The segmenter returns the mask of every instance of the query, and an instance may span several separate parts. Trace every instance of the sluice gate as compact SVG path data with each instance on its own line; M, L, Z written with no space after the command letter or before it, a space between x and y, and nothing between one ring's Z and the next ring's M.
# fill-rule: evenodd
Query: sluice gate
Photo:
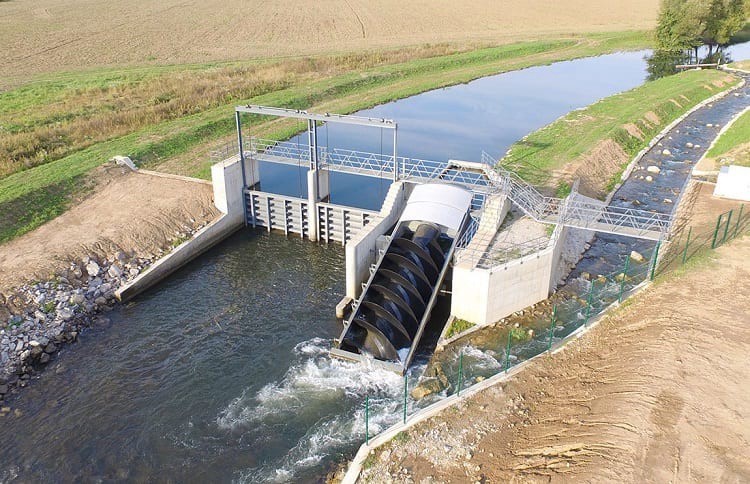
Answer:
M388 239L388 244L381 252L360 297L356 301L339 340L338 347L330 351L333 356L357 361L373 358L386 368L402 373L408 368L421 339L448 272L456 244L467 224L471 208L472 192L454 185L434 183L415 186L399 220Z

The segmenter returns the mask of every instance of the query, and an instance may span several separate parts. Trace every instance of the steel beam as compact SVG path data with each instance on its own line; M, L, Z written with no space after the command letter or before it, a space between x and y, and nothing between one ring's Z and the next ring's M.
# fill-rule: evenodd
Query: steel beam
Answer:
M396 129L397 123L393 120L382 118L374 118L345 115L326 113L322 114L310 113L306 111L255 105L248 105L244 106L237 106L234 111L256 114L311 120L318 122L332 122L390 129Z

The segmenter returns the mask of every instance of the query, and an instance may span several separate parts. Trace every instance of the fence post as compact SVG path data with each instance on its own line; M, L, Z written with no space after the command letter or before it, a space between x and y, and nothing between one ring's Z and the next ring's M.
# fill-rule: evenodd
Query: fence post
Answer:
M733 212L733 210L730 210L729 213L726 224L723 237L721 242L722 244L726 242L727 234L728 236L729 226L732 218Z
M624 287L629 267L630 256L628 255L626 258L624 269L622 273L622 278L620 282L620 286L618 298L618 302L621 303L624 290Z
M553 312L551 318L549 334L548 345L547 352L551 351L552 342L554 331L556 324L556 311L557 313L556 305L553 305Z
M712 241L711 248L714 249L716 248L716 242L717 236L720 226L723 215L724 214L720 214L718 218Z
M652 255L650 280L653 281L655 276L655 271L657 266L658 260L659 251L661 243L661 240L658 240L653 253Z
M687 257L690 240L691 237L692 227L689 227L689 231L688 233L687 240L683 254L682 260L682 264L685 264Z
M403 407L403 421L404 425L406 423L407 413L407 409L408 387L408 375L404 373L404 386Z
M365 404L365 430L366 444L369 445L369 395L366 395Z
M596 281L592 279L590 282L590 289L587 298L587 302L585 314L585 318L584 325L587 325L590 318L591 312L591 307L593 296L594 286Z
M460 394L462 388L463 378L463 349L460 350L459 359L458 379L457 388L457 395L461 395Z
M509 328L508 339L506 351L506 357L505 372L507 373L508 370L510 365L510 360L509 360L511 345L512 332L512 328Z
M736 237L739 230L741 220L744 207L744 203L740 205L740 210L738 216L734 232L732 236L732 239Z

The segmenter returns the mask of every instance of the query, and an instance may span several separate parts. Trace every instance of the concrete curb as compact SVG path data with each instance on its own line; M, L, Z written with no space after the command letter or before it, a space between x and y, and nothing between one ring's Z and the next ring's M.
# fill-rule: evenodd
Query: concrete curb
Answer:
M499 373L467 388L459 395L454 394L419 411L408 417L405 423L400 423L392 426L371 439L369 444L362 444L351 462L341 484L352 484L356 483L363 468L364 463L370 453L390 441L397 435L438 414L449 407L462 403L478 393L486 389L508 380L538 359L559 353L567 348L570 343L580 338L601 322L615 308L619 307L622 303L615 301L596 316L590 320L588 324L581 326L555 345L552 351L541 353L510 368L507 372ZM624 294L623 302L652 284L651 281L647 279Z
M129 283L119 288L115 293L115 297L122 302L131 299L140 293L159 282L211 247L220 242L236 230L244 225L234 217L223 215L194 234L192 238L175 247L171 252L154 263Z
M203 184L211 186L213 182L197 178L178 175L173 174L142 169L138 169L135 173L153 176L157 177L177 180L186 182L197 183Z

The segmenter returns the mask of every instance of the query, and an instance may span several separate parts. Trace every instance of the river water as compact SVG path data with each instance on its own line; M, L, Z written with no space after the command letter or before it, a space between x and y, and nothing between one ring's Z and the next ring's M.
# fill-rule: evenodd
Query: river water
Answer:
M0 481L80 481L167 480L191 482L317 481L334 462L352 453L364 438L364 396L370 396L370 433L398 421L403 380L392 373L329 359L325 353L341 328L332 311L345 290L343 249L248 229L237 233L146 294L110 313L111 323L82 333L78 344L67 347L36 382L9 402L23 414L4 418L0 443ZM498 75L380 106L361 114L396 119L399 123L399 154L430 159L455 158L477 160L482 150L497 155L505 151L514 141L575 108L642 83L646 75L643 51L572 61ZM332 178L333 202L376 209L383 194L378 181L340 176ZM264 190L300 195L295 168L263 166L260 177ZM376 151L371 138L356 130L329 128L330 145ZM600 244L616 244L619 255L630 242L602 237ZM592 254L589 265L602 263L600 255ZM634 185L634 196L646 196ZM666 171L680 168L662 165Z

